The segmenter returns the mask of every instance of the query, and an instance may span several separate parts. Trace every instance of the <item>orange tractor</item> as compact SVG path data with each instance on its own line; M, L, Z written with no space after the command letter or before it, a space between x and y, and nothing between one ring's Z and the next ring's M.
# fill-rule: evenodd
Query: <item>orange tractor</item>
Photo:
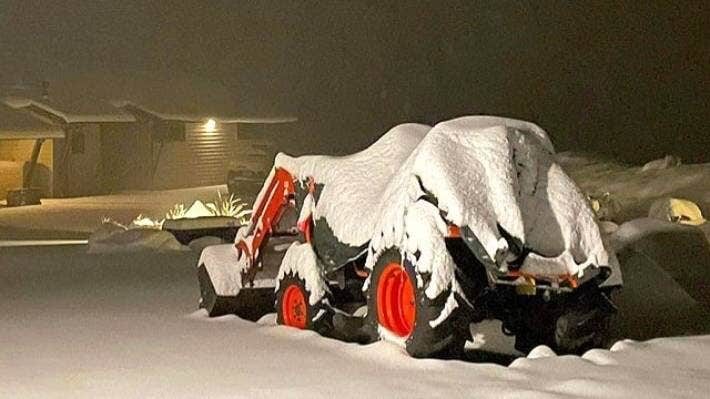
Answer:
M254 321L275 308L278 324L316 331L323 335L366 344L382 338L397 343L415 357L458 357L470 336L470 325L486 319L500 319L503 333L516 336L516 347L524 352L543 343L561 352L576 353L604 344L614 308L610 294L621 285L621 275L614 256L606 250L593 213L584 195L554 161L554 150L544 130L531 123L505 118L477 116L454 119L432 127L415 124L397 125L364 151L344 157L278 155L271 173L255 201L251 222L237 232L235 243L205 248L198 265L202 306L213 316L231 312Z

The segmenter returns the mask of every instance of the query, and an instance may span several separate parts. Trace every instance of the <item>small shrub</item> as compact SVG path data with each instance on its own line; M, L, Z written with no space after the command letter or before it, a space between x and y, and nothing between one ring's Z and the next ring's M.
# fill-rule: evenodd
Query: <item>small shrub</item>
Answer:
M218 191L218 195L214 202L206 204L207 208L216 216L222 216L233 217L239 219L240 223L244 223L248 222L247 216L251 214L252 210L245 207L249 206L231 193L229 196L223 195Z
M240 223L245 224L249 221L249 216L253 211L247 208L248 204L243 202L240 198L235 197L233 194L225 195L218 191L216 199L212 202L204 204L212 216L221 216L232 217L238 219ZM172 220L185 218L188 211L184 204L176 204L165 214L165 219Z
M184 205L185 204L176 204L166 213L165 218L169 220L172 220L184 218L185 215L187 210Z

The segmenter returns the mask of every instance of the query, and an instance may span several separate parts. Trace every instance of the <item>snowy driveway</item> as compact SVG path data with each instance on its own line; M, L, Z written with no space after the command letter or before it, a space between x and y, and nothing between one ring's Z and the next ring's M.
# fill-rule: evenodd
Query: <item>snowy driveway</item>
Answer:
M82 246L30 248L0 248L0 398L155 398L362 397L398 397L555 398L568 396L618 398L641 397L649 398L704 397L710 389L710 336L656 340L646 343L620 342L611 351L593 350L581 358L571 356L516 360L510 367L457 361L417 360L406 357L400 349L385 343L360 346L322 338L312 333L274 326L273 317L267 317L257 324L230 317L209 320L194 310L198 299L194 268L195 253L86 255Z

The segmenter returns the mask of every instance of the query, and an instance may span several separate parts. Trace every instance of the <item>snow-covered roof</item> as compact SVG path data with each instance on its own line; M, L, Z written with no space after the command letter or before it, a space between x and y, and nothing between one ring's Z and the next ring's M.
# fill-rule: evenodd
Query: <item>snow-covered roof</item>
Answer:
M295 117L271 110L265 113L247 114L240 110L236 94L219 83L193 76L181 76L171 72L158 73L106 74L97 73L80 75L51 80L44 96L40 91L27 88L20 90L5 90L0 97L11 95L15 97L6 98L8 104L16 108L30 108L42 113L48 113L66 123L133 122L144 112L160 119L199 123L211 119L221 123L283 123L296 121Z
M132 110L136 110L150 114L161 119L196 123L203 122L208 119L212 119L219 123L228 124L238 123L251 124L270 124L296 122L297 118L291 116L273 117L253 117L239 116L230 114L198 113L175 113L159 111L147 105L126 100L113 100L113 105L128 112Z
M106 101L88 96L57 98L9 97L4 98L3 102L11 107L18 109L24 109L39 115L50 115L65 123L91 123L114 122L135 122L136 118L129 113L114 106Z
M14 109L0 102L0 139L25 139L48 138L64 138L64 132L60 127L40 120L23 110Z

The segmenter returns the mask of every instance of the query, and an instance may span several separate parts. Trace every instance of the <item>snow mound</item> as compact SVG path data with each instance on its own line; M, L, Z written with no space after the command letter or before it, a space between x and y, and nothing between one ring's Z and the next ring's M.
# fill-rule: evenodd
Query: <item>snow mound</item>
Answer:
M204 236L195 239L189 242L188 247L192 250L197 253L201 253L206 248L210 246L224 244L224 241L220 238L212 236Z
M128 229L115 223L104 223L89 237L88 246L88 253L97 253L129 252L140 251L184 251L189 249L179 243L171 233L151 228L132 228Z
M674 155L666 155L665 157L658 159L650 161L643 165L641 171L645 172L653 170L659 170L666 169L679 166L681 165L681 159Z
M544 345L541 345L536 347L528 353L527 358L530 359L536 359L541 358L552 357L557 356L555 352L549 347Z
M201 200L196 200L187 210L183 216L183 218L192 219L209 216L213 216L212 212Z
M611 241L616 251L623 250L626 246L638 243L646 237L661 234L672 235L676 235L679 242L688 241L688 235L701 235L702 231L696 227L677 224L653 218L645 217L632 220L622 224L618 228L611 236ZM668 250L672 248L666 247L663 250Z
M621 208L613 220L620 223L648 215L650 207L655 200L671 197L687 199L697 204L704 215L710 214L710 163L700 164L684 164L668 168L642 171L642 168L626 165L613 161L568 153L557 159L569 174L586 193L593 195L608 193Z

